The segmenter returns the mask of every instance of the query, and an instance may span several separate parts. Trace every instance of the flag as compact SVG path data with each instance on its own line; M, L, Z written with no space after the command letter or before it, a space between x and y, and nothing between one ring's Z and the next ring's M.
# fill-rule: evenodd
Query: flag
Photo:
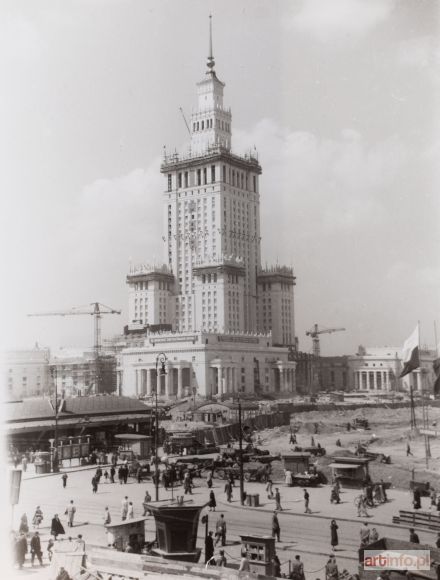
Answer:
M437 358L433 363L433 367L435 375L435 380L433 390L434 394L439 394L440 392L440 358Z
M409 338L405 342L402 351L402 355L403 369L400 375L400 378L406 375L412 371L420 366L419 355L419 327L417 326Z

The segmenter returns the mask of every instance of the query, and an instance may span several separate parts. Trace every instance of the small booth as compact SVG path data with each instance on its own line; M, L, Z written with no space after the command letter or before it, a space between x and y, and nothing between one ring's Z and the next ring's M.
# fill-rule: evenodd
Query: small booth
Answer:
M328 465L332 470L332 482L338 481L342 487L349 488L360 488L366 483L370 481L369 468L369 462L373 459L369 458L349 457L334 457L334 462Z
M107 540L108 544L115 547L119 551L125 551L128 544L130 544L134 553L140 553L145 543L145 523L146 517L139 517L118 522L107 524L105 526L107 533Z
M116 434L114 437L116 443L119 444L119 456L121 457L125 454L127 459L131 460L135 458L140 459L148 458L151 456L152 442L152 437L146 435L131 433L133 434Z
M310 453L296 452L292 452L286 455L282 455L283 465L284 469L292 471L292 476L298 473L302 474L310 470L310 461L311 455Z
M173 504L156 505L148 504L148 509L153 515L155 519L158 547L152 550L152 554L166 559L190 562L198 562L201 553L201 549L196 547L199 517L200 513L206 504L197 506L193 505L188 506Z
M274 565L273 558L276 554L275 547L275 538L270 536L241 535L242 547L242 551L246 553L250 568L251 573L266 576L273 576L274 572Z
M40 474L50 473L51 469L51 452L39 452L35 453L34 463L35 473Z

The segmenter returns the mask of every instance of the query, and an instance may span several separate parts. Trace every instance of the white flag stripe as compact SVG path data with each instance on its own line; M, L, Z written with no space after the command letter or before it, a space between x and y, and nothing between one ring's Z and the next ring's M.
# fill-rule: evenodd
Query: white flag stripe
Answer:
M409 361L415 348L418 348L419 344L419 326L417 325L415 329L408 339L405 342L402 351L402 362L405 363Z

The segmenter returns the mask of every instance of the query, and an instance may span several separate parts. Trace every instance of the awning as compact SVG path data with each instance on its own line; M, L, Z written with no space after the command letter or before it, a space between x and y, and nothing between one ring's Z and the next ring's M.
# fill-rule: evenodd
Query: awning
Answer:
M352 470L356 469L361 466L358 464L352 464L336 463L332 463L328 466L332 468L343 469Z

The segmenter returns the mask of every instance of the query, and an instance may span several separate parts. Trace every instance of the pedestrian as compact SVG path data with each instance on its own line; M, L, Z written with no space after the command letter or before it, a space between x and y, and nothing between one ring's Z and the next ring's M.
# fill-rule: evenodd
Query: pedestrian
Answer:
M214 549L213 532L209 531L205 538L205 564L210 563L210 565L215 565L215 561L211 561L214 555Z
M209 501L208 503L209 511L215 511L216 505L216 499L213 490L211 490L209 496Z
M285 483L287 487L292 487L293 483L293 480L292 473L290 470L286 470L285 473Z
M55 579L56 580L71 580L71 578L69 574L65 569L65 568L61 566Z
M315 441L313 435L311 437L311 447L315 447Z
M330 503L335 503L339 504L340 502L340 497L338 487L339 486L333 485L331 491Z
M268 499L274 499L273 490L273 483L271 479L268 479L268 481L266 487L267 494Z
M435 542L436 548L440 548L440 532L437 533L436 544Z
M96 471L96 476L97 482L99 485L100 481L100 480L102 476L102 471L101 467L98 467Z
M273 574L275 578L280 578L281 576L281 563L277 555L278 554L274 554L272 558L273 568Z
M112 465L110 469L110 483L115 483L115 479L114 479L116 471L114 465Z
M217 564L216 562L217 567L226 567L227 565L227 560L225 556L224 550L219 550L219 557L217 560Z
M70 500L70 502L65 511L65 515L69 516L68 517L68 525L69 527L73 527L74 519L76 511L76 508L73 500Z
M47 546L47 550L49 562L53 561L52 560L53 553L54 541L52 538L49 538Z
M379 534L376 528L372 528L370 532L369 542L370 544L379 540Z
M406 451L406 456L411 456L409 455L413 456L409 442L407 442Z
M304 572L304 567L299 555L296 555L294 560L291 563L291 568L290 579L293 580L304 580L305 577Z
M304 493L304 498L305 512L303 513L311 514L312 512L310 508L309 507L310 496L306 488L303 489Z
M59 518L58 514L55 514L52 519L51 522L51 535L54 536L55 540L56 540L58 535L62 534L66 534L63 526Z
M19 532L19 533L24 532L22 533L28 534L29 532L29 528L28 521L26 513L24 513L21 517L20 521Z
M107 525L111 523L111 517L108 506L106 506L105 509L103 518L104 520L104 525Z
M207 485L209 489L211 489L213 485L213 477L212 472L209 472L207 478Z
M332 550L335 550L338 545L339 541L338 540L338 526L336 522L337 521L333 519L330 524L331 542Z
M277 516L277 512L275 509L272 518L272 537L275 537L278 542L280 542L280 526L279 521Z
M118 479L120 484L122 485L124 480L124 469L122 465L118 468Z
M380 487L381 496L383 503L384 503L388 501L388 498L386 493L385 484L382 478L379 485Z
M129 505L128 496L125 496L121 503L121 518L123 521L127 519Z
M368 514L366 508L366 502L365 498L361 495L355 499L355 505L357 508L357 517L368 517Z
M241 572L249 572L250 570L250 566L249 561L247 557L247 553L243 551L242 554L241 560L238 571Z
M335 557L333 554L331 554L325 568L325 574L326 580L338 580L339 578L339 573Z
M27 471L27 467L28 461L26 456L24 455L23 454L22 461L22 468L23 472L25 472Z
M128 466L126 463L123 467L123 476L124 484L128 484L127 483L129 472Z
M78 534L77 538L75 542L75 549L73 550L85 553L86 549L86 545L84 540L82 534Z
M360 530L360 547L361 549L366 547L370 542L370 530L367 522L364 522L364 523Z
M226 545L226 529L227 531L226 522L223 514L221 514L216 523L216 536L215 545L217 545L217 543L221 541L221 545L224 546Z
M416 509L421 509L421 493L419 489L417 488L416 487L413 491L413 508Z
M38 531L35 531L30 543L31 553L31 565L34 566L35 555L36 556L41 566L43 566L43 565L40 536Z
M105 483L108 483L109 478L109 474L107 470L107 468L104 472Z
M93 493L97 493L98 489L98 479L96 475L93 477L91 481L92 485L92 491Z
M276 505L275 509L278 511L283 511L283 509L281 505L281 497L278 486L276 489L275 487L275 501Z
M143 516L146 516L148 511L148 506L147 504L151 502L151 496L147 490L145 493L143 504L144 511Z
M33 523L33 527L38 529L40 527L39 526L43 520L43 513L39 505L37 507L34 514L32 522Z
M229 480L225 483L225 487L224 489L227 499L228 503L232 501L232 486L230 481Z
M235 487L235 485L234 474L232 470L230 470L228 476L229 482L231 483L231 487Z
M189 472L187 471L185 474L183 484L184 489L184 493L186 494L188 493L192 495L192 484Z
M133 502L130 501L128 506L127 519L134 519L134 509Z
M63 488L66 488L68 476L66 473L63 473L61 477L63 486Z
M430 491L430 509L436 509L437 501L437 494L434 488L431 488Z
M415 532L414 528L410 528L409 531L410 533L409 542L419 544L420 542L418 534Z
M20 533L15 542L15 553L16 561L20 570L22 568L25 562L27 551L28 553L28 546L26 536L24 533Z

